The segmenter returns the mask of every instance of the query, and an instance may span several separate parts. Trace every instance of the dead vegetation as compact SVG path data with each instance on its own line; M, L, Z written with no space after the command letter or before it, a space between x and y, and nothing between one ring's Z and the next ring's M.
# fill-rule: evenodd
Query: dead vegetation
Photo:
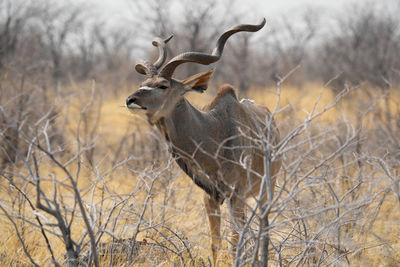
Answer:
M34 4L16 6L2 4L0 45L0 219L1 223L0 264L13 266L76 265L119 266L210 266L209 235L205 213L202 207L202 192L176 166L160 136L139 117L131 115L122 105L135 86L135 80L130 73L130 54L135 49L130 35L118 30L105 36L101 29L113 29L100 24L93 24L93 35L82 35L78 29L82 23L91 28L81 10ZM355 25L345 34L337 33L329 46L322 46L317 51L330 57L319 57L330 62L326 68L306 49L280 45L282 40L301 38L305 47L315 28L308 28L298 35L279 35L273 39L266 38L260 50L254 48L250 39L231 45L255 73L241 73L240 81L231 74L239 70L235 62L222 59L229 66L216 71L216 80L232 81L251 99L268 106L274 113L283 140L277 153L284 161L278 177L274 196L260 214L256 197L248 202L246 223L241 232L235 265L257 265L261 235L268 235L268 261L270 266L352 266L377 265L396 266L400 264L400 142L400 99L397 49L399 33L392 20L385 21L377 12L361 19L373 17L374 31L357 39L358 30L363 24L354 16L340 25ZM223 234L222 251L217 259L218 266L232 266L229 248L229 205L222 206ZM391 48L359 61L355 59L371 54L367 43ZM191 99L200 106L213 96L213 90L207 95L191 95ZM193 28L203 26L201 12L194 14ZM61 22L65 33L51 30L53 21ZM269 217L269 226L260 231L260 219ZM207 46L207 31L200 31L198 37ZM69 40L79 40L79 49L72 49ZM216 9L212 6L204 5L205 14ZM239 83L254 76L254 84ZM295 34L296 30L285 28L290 33ZM356 48L355 40L359 41L360 50ZM331 79L327 87L322 84ZM161 5L164 1L153 1Z

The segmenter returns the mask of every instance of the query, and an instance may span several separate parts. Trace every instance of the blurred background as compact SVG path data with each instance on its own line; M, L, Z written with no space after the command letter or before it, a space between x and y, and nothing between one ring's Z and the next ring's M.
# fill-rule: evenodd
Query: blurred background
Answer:
M168 47L170 57L185 51L211 51L219 34L231 26L242 23L257 23L265 16L268 25L258 34L240 34L230 39L222 61L218 63L214 81L230 81L244 94L250 86L262 87L273 84L276 80L298 65L302 67L287 81L299 86L316 81L325 83L336 76L335 82L330 86L340 88L346 82L353 84L368 81L371 85L381 87L386 85L387 81L398 82L395 74L399 69L399 2L394 0L376 1L285 1L225 1L155 1L128 0L110 1L12 1L2 0L1 5L1 20L0 65L3 70L23 72L29 76L38 73L50 77L54 82L79 81L89 79L112 84L110 90L117 91L121 83L127 80L136 82L137 76L132 70L135 62L140 59L156 58L156 50L151 44L152 39L157 36L165 38L172 33L174 37ZM193 64L182 70L178 77L183 77L198 71L199 66Z
M277 182L280 192L273 209L282 213L271 225L271 258L276 266L295 264L299 266L400 266L400 16L400 2L396 0L369 1L365 0L338 1L288 0L282 1L240 0L109 0L105 1L85 0L58 1L48 0L0 0L0 224L0 266L43 266L90 261L92 242L105 255L104 244L129 240L147 247L132 258L132 247L128 261L118 253L102 260L102 265L183 266L209 266L209 232L201 198L202 193L173 163L162 137L140 117L133 116L124 107L126 97L136 90L143 78L133 70L137 60L156 60L159 51L150 44L154 37L175 36L168 44L168 58L189 51L211 52L220 34L234 25L245 23L256 24L266 17L267 25L257 33L239 33L229 39L221 60L212 66L186 64L178 68L174 76L179 79L216 67L209 89L205 95L188 95L197 107L211 101L221 83L233 84L239 96L251 98L273 110L284 144L280 155L284 163ZM220 266L229 266L228 241L224 240ZM229 214L225 211L223 223L227 227ZM225 226L224 236L230 235Z

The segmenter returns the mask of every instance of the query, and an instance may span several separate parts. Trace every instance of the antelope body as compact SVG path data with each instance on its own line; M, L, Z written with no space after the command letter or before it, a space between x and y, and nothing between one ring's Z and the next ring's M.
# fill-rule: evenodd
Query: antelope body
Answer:
M162 67L166 58L166 44L172 37L164 40L157 38L153 41L153 45L158 47L160 55L156 63L142 62L138 63L135 68L138 72L147 76L138 90L127 98L126 105L131 110L145 110L149 123L155 125L164 137L179 167L201 188L205 191L204 201L209 221L211 234L211 247L214 266L216 262L218 248L220 244L220 206L226 198L229 202L228 205L232 210L234 230L232 241L233 250L236 249L240 228L244 222L245 218L244 208L246 199L251 196L255 197L259 194L261 179L265 171L269 169L269 176L273 188L275 180L274 176L280 169L280 161L269 162L269 167L265 168L265 151L261 150L260 140L267 140L273 146L279 143L279 132L271 118L270 113L267 108L247 100L239 101L232 86L226 84L220 87L218 94L211 103L200 110L194 107L183 95L190 91L204 92L207 88L207 84L214 70L197 74L182 81L172 78L173 73L178 65L188 62L192 62L207 65L218 61L228 38L236 32L245 31L256 32L265 25L265 18L260 25L239 25L227 31L220 37L212 54L189 52L178 55ZM268 198L265 192L262 196L262 202Z

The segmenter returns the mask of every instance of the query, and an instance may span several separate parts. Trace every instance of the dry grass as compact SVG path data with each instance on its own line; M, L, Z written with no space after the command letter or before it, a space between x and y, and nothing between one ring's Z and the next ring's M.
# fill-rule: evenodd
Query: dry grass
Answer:
M91 197L91 189L96 185L93 203L106 212L114 206L114 199L130 195L125 206L114 213L115 218L120 216L112 234L120 238L130 238L137 224L138 215L146 198L150 194L150 198L145 216L147 222L140 230L136 240L169 247L174 245L182 247L182 239L191 250L182 249L182 254L177 256L176 252L147 249L140 250L134 266L173 266L193 263L195 266L208 265L209 247L209 237L208 224L202 204L202 192L174 166L164 170L167 153L164 147L158 147L154 132L142 118L131 114L122 107L127 94L121 94L118 98L112 97L102 98L94 93L94 104L87 108L86 114L90 119L85 130L82 123L78 131L83 141L91 141L90 130L96 128L94 136L94 166L84 163L77 182L84 198L87 202ZM346 235L347 248L352 250L348 256L351 266L398 266L400 262L400 209L395 197L388 189L390 185L381 172L372 172L364 187L357 193L375 192L377 199L387 193L381 203L374 201L367 210L372 213L360 220L360 227L354 227ZM316 129L334 125L337 121L345 119L355 127L361 123L366 131L375 129L379 123L396 123L384 121L399 115L400 90L392 90L388 96L389 107L385 106L385 101L378 101L382 95L379 91L364 86L352 92L338 105L313 122ZM302 88L283 87L280 107L288 107L276 117L284 135L291 124L303 121L313 109L320 110L334 100L334 94L328 89L313 84ZM14 227L5 216L1 216L0 264L15 266L29 264L29 260L24 256L20 242L16 236ZM90 90L89 85L86 90L70 98L60 112L59 123L66 122L66 135L69 146L68 153L73 154L77 145L76 134L82 109L87 101ZM41 265L49 265L51 259L42 237L36 228L17 220L20 231L31 255ZM1 201L14 209L15 213L33 218L33 213L24 201L16 201L18 194L3 178L1 190ZM276 89L254 89L249 92L250 98L273 109L277 100ZM65 174L50 161L43 159L40 168L41 177L54 177L58 180L65 179ZM61 262L66 249L60 239L50 235L50 241L57 259ZM73 236L79 240L86 229L79 215L72 225ZM220 254L219 266L230 266L229 245L225 240L222 247L225 252ZM61 186L59 193L63 196L65 205L73 205L73 195L68 187ZM143 187L143 181L148 181L144 174L158 176L150 193ZM192 94L188 97L200 106L213 96ZM130 153L136 158L109 173L112 164L128 157ZM228 214L224 203L223 212L223 232L225 236L229 235ZM370 112L360 120L360 114L367 111L376 102L376 110L388 110L389 114L381 112ZM41 185L45 193L51 195L53 191L53 184L49 180ZM21 184L28 195L33 198L35 194L33 185ZM16 171L20 177L27 177L27 172L22 165ZM73 174L78 169L76 162L67 167ZM114 265L124 265L127 261L113 258ZM352 163L347 170L350 176L357 171ZM114 155L125 137L126 140L118 156ZM110 259L106 257L101 259L101 265L109 264ZM112 240L111 236L105 234L102 243ZM97 115L99 119L97 127L92 122ZM377 214L372 224L368 226L368 221L372 222L371 215ZM155 159L153 154L156 147L159 158ZM62 160L67 160L69 156L62 156ZM132 169L141 171L135 174Z

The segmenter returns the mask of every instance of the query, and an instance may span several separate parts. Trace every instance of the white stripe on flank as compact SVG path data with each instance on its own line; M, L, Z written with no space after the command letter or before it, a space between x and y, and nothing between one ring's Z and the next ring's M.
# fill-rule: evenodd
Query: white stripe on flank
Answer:
M255 103L255 101L250 99L244 98L240 100L240 103L248 102L253 103Z

